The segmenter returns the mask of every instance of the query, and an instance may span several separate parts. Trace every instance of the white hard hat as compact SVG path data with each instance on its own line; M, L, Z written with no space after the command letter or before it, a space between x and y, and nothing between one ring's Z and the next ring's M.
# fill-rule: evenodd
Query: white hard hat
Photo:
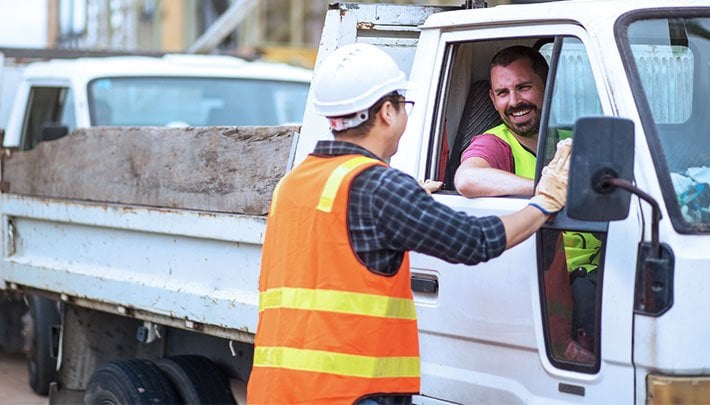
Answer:
M316 72L313 83L315 100L314 105L316 113L327 117L338 117L363 112L367 120L367 110L384 96L395 91L404 92L412 87L405 74L388 54L371 44L359 43L346 45L336 50L325 59ZM364 120L357 119L341 129L357 126Z

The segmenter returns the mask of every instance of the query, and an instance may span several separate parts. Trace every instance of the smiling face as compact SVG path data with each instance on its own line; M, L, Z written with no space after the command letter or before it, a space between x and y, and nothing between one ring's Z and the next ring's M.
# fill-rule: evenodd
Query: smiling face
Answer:
M507 127L514 133L523 137L537 137L540 121L540 111L542 106L544 93L544 81L534 72L531 62L527 59L518 59L505 66L493 66L490 72L491 89L489 94L494 105Z

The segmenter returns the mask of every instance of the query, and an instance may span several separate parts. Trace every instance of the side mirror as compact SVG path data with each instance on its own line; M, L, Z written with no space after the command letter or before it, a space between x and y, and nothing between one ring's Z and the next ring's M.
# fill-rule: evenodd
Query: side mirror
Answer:
M41 141L50 141L55 140L67 135L69 131L67 126L57 123L47 122L42 124L41 129Z
M633 177L634 147L634 124L631 120L611 117L585 117L578 120L575 125L574 138L570 162L567 208L567 214L570 218L589 221L612 221L626 218L629 212L631 192L612 185L607 181L613 178L626 180L632 183Z

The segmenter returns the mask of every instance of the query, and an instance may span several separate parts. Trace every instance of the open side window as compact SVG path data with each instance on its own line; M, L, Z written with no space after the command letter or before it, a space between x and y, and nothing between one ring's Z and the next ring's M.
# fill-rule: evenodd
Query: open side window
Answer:
M428 178L436 179L444 182L443 191L456 192L453 181L455 173L461 162L462 153L469 147L474 137L502 123L502 121L489 96L489 64L494 55L503 48L514 45L523 45L536 47L550 39L546 37L520 37L518 38L498 38L494 40L483 40L452 43L448 45L445 69L438 108L440 117L437 128L429 146Z

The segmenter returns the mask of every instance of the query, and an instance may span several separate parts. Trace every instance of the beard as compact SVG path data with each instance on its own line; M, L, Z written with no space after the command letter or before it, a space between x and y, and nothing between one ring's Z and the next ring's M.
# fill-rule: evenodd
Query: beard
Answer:
M537 136L539 131L540 119L537 106L529 103L523 103L516 106L506 109L503 120L510 131L519 136L529 138ZM530 110L531 117L528 121L517 123L512 122L509 118L510 115L516 112L526 110Z

